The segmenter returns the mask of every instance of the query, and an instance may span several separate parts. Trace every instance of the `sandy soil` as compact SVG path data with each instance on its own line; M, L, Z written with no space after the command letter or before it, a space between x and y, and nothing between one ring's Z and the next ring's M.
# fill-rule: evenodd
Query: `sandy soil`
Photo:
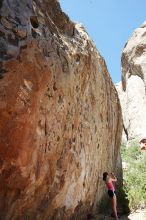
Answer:
M146 220L146 209L145 211L143 210L137 210L136 212L132 213L128 216L120 216L119 220ZM116 218L113 218L109 216L108 216L101 215L97 217L96 220L113 220Z
M137 212L133 213L128 216L129 220L146 220L146 209L145 211L139 210ZM121 220L122 220L122 219L121 218ZM124 219L123 218L123 220L124 220Z

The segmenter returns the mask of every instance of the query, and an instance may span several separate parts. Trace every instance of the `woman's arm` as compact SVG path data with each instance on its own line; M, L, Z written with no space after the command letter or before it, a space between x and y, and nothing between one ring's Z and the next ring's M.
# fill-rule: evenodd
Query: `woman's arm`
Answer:
M115 177L114 173L111 173L110 176L110 180L114 182L118 181L117 180L116 175Z

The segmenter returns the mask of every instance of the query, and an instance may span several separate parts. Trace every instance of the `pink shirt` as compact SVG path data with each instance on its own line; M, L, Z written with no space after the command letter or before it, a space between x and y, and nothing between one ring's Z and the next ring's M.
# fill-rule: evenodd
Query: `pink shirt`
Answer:
M115 189L112 182L110 182L106 183L106 185L108 190L111 190L115 191Z

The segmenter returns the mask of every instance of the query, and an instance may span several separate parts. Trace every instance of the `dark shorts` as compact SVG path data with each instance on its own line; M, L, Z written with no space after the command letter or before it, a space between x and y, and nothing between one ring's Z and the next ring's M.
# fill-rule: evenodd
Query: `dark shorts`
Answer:
M115 191L111 190L108 190L108 194L110 198L113 198L116 194L115 195Z

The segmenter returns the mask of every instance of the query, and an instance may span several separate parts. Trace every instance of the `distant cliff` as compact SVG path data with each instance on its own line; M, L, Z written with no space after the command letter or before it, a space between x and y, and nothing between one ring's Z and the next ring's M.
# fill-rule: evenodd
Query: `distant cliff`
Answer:
M3 220L21 219L53 219L57 220L84 219L87 214L100 208L100 204L105 194L105 187L101 178L103 171L118 171L121 176L121 163L119 150L122 128L121 111L117 93L109 75L104 60L98 52L82 26L73 23L61 10L58 1L52 0L24 0L2 0L0 4L0 125L0 216Z
M123 116L124 127L124 131L126 135L126 140L131 141L137 139L146 138L146 22L140 28L136 29L129 40L126 44L122 54L121 65L122 63L122 82L116 85L117 90L119 95L122 108Z

